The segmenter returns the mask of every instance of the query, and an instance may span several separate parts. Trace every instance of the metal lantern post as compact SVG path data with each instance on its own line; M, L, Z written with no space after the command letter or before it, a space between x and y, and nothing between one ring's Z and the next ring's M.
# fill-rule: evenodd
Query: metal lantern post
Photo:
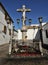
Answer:
M17 19L17 22L19 28L20 19Z
M29 19L29 25L31 25L32 19Z
M43 43L42 32L42 17L37 18L39 19L40 27L40 39L43 47Z
M39 19L40 27L40 41L39 48L40 46L41 55L43 55L43 49L42 51L43 42L42 31L42 17L37 18Z
M20 20L21 19L17 19L17 24L19 24Z
M13 46L13 42L14 30L13 31L14 27L12 24L11 34L9 44L9 55L11 55Z

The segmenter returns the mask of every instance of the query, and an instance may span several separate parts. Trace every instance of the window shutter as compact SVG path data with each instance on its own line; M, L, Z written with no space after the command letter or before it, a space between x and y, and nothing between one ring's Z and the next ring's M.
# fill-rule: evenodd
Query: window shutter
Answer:
M11 26L11 22L10 20L10 24Z
M4 26L4 31L3 31L6 35L7 28L6 30L6 26Z
M7 13L5 13L5 18L7 21Z
M11 35L11 29L9 29L9 35Z

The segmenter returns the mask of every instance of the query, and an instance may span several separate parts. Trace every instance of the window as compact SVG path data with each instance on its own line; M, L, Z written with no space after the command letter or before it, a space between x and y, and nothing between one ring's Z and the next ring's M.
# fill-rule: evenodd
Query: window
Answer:
M10 24L11 26L11 22L10 20Z
M9 35L11 35L11 29L9 29Z
M7 21L7 13L5 13L5 18Z
M48 38L48 30L46 30L46 38Z
M3 31L6 35L7 28L6 30L6 26L4 26L4 31Z
M11 25L11 21L9 21L6 23Z
M25 40L27 37L28 36L25 36Z
M9 20L10 21L6 23L11 25L11 20L7 13L5 13L5 20Z
M10 24L11 26L11 22L8 18L7 24Z

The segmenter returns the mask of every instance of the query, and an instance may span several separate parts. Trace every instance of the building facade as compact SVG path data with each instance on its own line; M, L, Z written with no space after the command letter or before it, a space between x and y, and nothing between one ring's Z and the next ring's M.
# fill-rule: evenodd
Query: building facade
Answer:
M18 31L14 29L13 34L13 38L14 40L18 40Z
M43 43L48 45L48 23L44 24L46 25L43 25L42 35L43 37Z
M11 37L13 30L13 21L9 15L6 10L2 4L1 2L0 5L0 45L4 44L5 43L9 43L9 41Z

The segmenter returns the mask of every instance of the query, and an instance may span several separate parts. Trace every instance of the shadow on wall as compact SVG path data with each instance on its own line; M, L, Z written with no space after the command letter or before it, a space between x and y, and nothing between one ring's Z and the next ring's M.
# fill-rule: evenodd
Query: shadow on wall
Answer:
M35 37L35 40L40 40L40 34L39 30L38 30Z
M40 42L40 32L39 29L35 37L35 40L39 40ZM47 49L48 51L48 44L44 44L43 42L43 48Z

